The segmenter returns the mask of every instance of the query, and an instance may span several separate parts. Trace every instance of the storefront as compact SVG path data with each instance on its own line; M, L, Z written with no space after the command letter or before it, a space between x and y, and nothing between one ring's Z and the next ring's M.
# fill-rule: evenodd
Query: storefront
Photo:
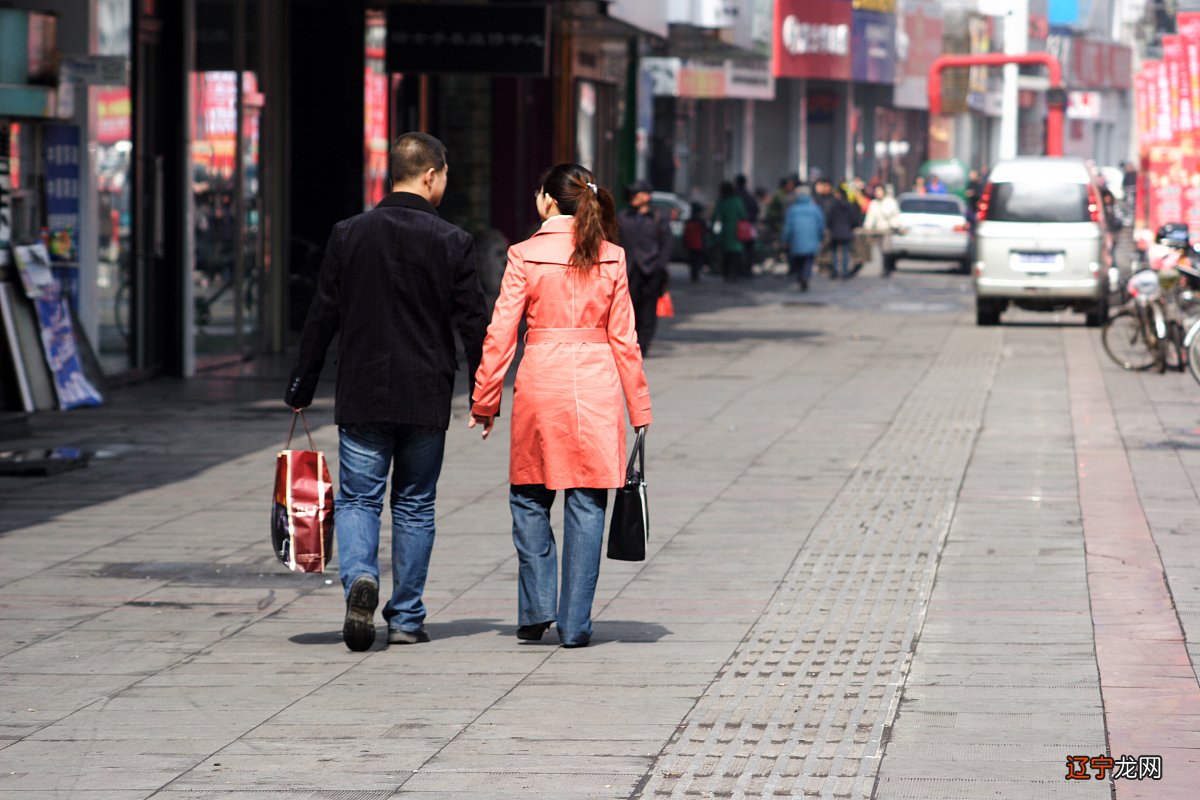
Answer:
M97 9L96 24L72 2L26 2L0 10L0 332L0 409L25 411L75 407L100 401L101 370L118 371L128 367L130 347L119 339L99 348L98 262L103 250L128 222L129 189L120 172L129 165L129 129L116 117L128 111L128 60L114 44L111 8ZM97 149L93 119L97 104L111 98L107 145ZM100 216L117 223L101 228ZM125 102L112 96L126 91ZM114 260L122 255L118 240Z
M840 179L853 173L852 108L853 104L851 44L854 13L851 0L833 0L823 3L811 3L806 0L778 0L775 5L773 53L773 73L780 81L779 95L786 115L788 171L796 171L803 180L819 175ZM757 141L761 148L769 144L760 135Z

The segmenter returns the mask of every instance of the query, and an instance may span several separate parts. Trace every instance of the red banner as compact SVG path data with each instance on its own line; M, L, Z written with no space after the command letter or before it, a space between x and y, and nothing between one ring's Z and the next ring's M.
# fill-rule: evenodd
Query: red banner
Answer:
M120 141L127 141L132 139L130 89L126 88L102 89L97 91L96 100L97 140L99 144L110 145Z
M1182 112L1185 102L1183 91L1185 86L1186 54L1182 37L1175 35L1164 35L1162 39L1163 61L1167 71L1169 86L1169 140L1172 145L1181 145L1185 136L1190 136L1191 128L1190 97L1186 101L1187 113Z
M818 3L807 0L778 0L775 5L773 60L773 71L776 77L797 78L822 78L848 81L851 77L852 65L850 52L853 11L851 0L828 0Z

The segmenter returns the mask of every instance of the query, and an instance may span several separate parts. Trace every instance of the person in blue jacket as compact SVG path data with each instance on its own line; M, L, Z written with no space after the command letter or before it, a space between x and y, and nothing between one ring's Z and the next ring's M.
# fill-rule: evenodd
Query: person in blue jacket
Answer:
M783 243L787 247L789 263L789 276L798 280L801 291L807 291L816 254L820 248L825 228L825 218L819 206L813 201L809 187L801 185L796 191L796 198L788 209L781 238Z

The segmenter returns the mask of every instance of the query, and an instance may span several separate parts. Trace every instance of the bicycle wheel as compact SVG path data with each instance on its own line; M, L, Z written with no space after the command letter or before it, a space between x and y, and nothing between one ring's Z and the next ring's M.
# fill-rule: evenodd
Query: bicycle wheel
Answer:
M1195 380L1200 384L1200 331L1192 336L1192 339L1186 351L1186 356L1187 366L1190 373ZM1200 326L1200 322L1197 322L1193 327Z
M1124 310L1109 318L1102 328L1101 335L1104 350L1116 364L1126 370L1137 371L1147 370L1157 363L1157 355L1147 338L1146 328L1138 314L1128 310Z
M1184 332L1181 325L1177 322L1172 320L1168 324L1166 340L1163 344L1165 348L1165 367L1174 371L1183 372L1186 368L1187 354L1183 346Z
M1155 369L1160 374L1164 374L1168 366L1171 347L1169 327L1164 323L1160 326L1160 321L1164 318L1158 305L1150 305L1151 315L1146 321L1147 337L1152 343L1152 349L1155 354ZM1163 331L1163 336L1158 335L1159 330Z

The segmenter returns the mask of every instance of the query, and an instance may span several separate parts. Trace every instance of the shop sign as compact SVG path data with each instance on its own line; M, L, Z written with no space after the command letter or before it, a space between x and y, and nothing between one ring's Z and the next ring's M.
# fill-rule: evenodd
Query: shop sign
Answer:
M679 88L679 73L682 68L682 59L671 57L651 57L640 59L640 69L643 74L648 75L652 83L654 96L673 97L678 96Z
M853 12L850 0L828 0L818 3L807 0L778 0L775 9L775 34L773 38L773 72L777 77L846 80L851 79L851 62L850 53Z
M47 227L50 238L50 256L53 261L76 261L79 223L80 171L80 130L76 125L45 125L43 132L45 155L44 194Z
M1101 119L1102 98L1100 92L1092 91L1070 91L1068 95L1066 114L1068 119L1097 120Z
M721 60L688 59L684 63L679 75L679 96L700 99L717 99L726 97L725 62Z
M943 51L943 14L940 0L906 0L901 29L897 37L896 73L897 81L894 93L894 105L899 108L928 109L927 81L929 69Z
M641 62L641 70L653 85L653 95L699 99L749 99L770 100L775 98L775 82L767 60L716 60L669 58L643 58Z
M87 85L123 86L127 84L128 59L123 56L84 55L63 56L62 67L64 78Z
M1049 0L1048 7L1049 24L1053 26L1074 26L1081 18L1087 19L1093 0ZM1086 9L1081 9L1080 6L1086 6Z
M105 145L112 145L119 141L128 141L132 139L131 118L131 104L130 91L127 87L118 89L102 90L97 93L96 109L97 119L97 143Z
M1070 81L1072 85L1082 88L1111 89L1129 89L1132 72L1132 53L1130 48L1109 42L1076 37L1072 43L1070 54L1069 67Z
M449 5L439 4L395 4L388 7L387 68L389 72L480 73L495 75L546 75L548 63L547 7L542 5Z
M825 91L810 91L806 97L807 114L806 118L809 123L819 123L832 122L841 103L838 93Z
M739 5L745 5L737 0L668 0L667 9L668 22L710 29L732 27L736 24L739 12Z
M773 100L775 96L775 80L768 61L764 59L755 61L726 60L726 81L728 97L762 100Z
M892 84L895 79L895 55L896 19L893 14L867 10L853 10L851 50L852 54L852 76L854 80L871 83Z
M853 0L852 5L853 9L857 11L870 11L888 14L894 14L896 10L896 0Z

